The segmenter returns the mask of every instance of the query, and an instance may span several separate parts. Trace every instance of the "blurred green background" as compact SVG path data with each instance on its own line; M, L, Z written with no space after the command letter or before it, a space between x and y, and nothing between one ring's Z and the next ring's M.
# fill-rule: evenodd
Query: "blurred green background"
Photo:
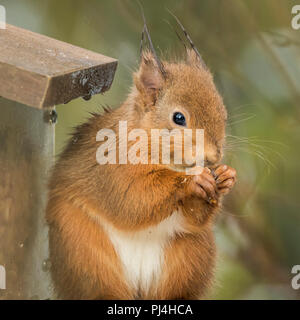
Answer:
M153 40L158 51L168 57L182 52L182 45L166 21L175 22L165 8L175 13L182 21L214 74L217 85L224 98L229 114L227 133L226 162L237 169L239 180L235 189L225 202L223 212L218 219L216 230L219 253L216 284L207 297L213 299L300 299L300 292L291 288L291 267L300 263L300 197L299 193L300 119L300 32L291 28L291 8L297 1L276 0L143 0L143 4ZM56 128L56 152L60 153L73 127L88 118L90 111L102 111L101 105L107 104L114 108L123 101L130 88L132 71L137 68L142 24L141 16L137 2L133 0L0 0L0 4L6 6L8 23L12 24L68 42L118 59L119 63L112 89L103 95L94 96L89 102L79 99L57 107L59 118Z

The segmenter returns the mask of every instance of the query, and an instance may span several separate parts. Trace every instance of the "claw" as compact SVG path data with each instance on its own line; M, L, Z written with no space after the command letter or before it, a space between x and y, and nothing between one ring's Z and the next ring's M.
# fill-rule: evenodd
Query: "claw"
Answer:
M215 199L209 199L209 203L213 205L217 204L217 200Z

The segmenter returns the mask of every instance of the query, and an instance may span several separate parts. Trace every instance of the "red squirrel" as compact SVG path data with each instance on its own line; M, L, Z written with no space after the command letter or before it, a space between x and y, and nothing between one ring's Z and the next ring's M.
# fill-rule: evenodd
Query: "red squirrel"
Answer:
M73 137L55 165L49 186L49 198L46 215L49 231L51 271L57 297L64 299L198 299L203 297L213 282L216 253L213 231L214 221L224 195L230 191L236 180L236 170L221 163L224 142L227 113L222 100L214 84L212 75L193 50L187 50L186 56L180 61L161 61L164 68L163 74L152 52L143 52L139 68L134 74L134 83L127 99L119 108L100 114L95 114L85 123L77 127ZM185 165L143 164L110 164L100 165L96 160L96 152L101 142L96 141L97 132L102 128L109 128L118 133L119 121L127 121L128 129L141 128L147 131L153 128L204 129L204 143L205 169L199 174L188 176L184 170ZM174 118L174 113L180 113L179 118Z

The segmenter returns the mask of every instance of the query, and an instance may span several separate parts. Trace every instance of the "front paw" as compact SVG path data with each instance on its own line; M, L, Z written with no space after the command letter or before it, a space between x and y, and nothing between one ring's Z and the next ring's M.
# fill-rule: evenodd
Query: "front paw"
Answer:
M237 178L236 170L233 168L229 166L225 165L221 165L216 168L213 173L215 178L218 191L221 194L225 194L229 193L231 189L232 189L236 182Z
M213 205L217 204L218 200L218 189L217 184L211 172L208 168L204 168L201 174L195 175L193 176L189 182L188 189L188 193L189 193L196 197L201 198L207 202Z

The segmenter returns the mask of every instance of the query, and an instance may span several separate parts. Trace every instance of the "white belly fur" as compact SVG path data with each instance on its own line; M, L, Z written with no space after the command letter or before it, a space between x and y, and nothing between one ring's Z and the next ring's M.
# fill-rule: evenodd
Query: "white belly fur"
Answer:
M167 243L173 238L175 234L185 232L184 227L184 218L180 212L174 211L172 215L158 224L136 232L127 232L119 231L110 224L101 220L101 224L109 237L123 265L125 275L129 284L137 290L140 289L147 292L153 281L158 281L160 276L164 258L164 249Z

